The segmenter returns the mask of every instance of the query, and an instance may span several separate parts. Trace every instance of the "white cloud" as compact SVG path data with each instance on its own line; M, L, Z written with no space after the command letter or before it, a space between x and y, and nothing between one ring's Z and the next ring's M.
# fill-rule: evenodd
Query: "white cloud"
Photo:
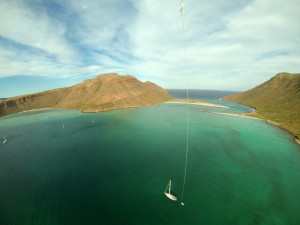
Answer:
M252 2L246 3L233 7L236 1L232 3L232 8L213 2L219 5L214 5L207 2L192 1L185 9L185 17L187 40L187 50L190 84L191 88L223 89L246 90L262 82L281 71L294 72L300 72L300 45L299 41L300 33L298 26L300 4L296 1L287 2L282 0L268 1L257 0ZM151 1L143 1L138 4L140 14L137 24L135 53L144 60L136 67L137 71L149 75L163 77L169 76L171 82L161 82L168 87L180 88L184 82L184 66L183 49L178 46L183 46L180 20L178 10L169 2L156 1L153 5ZM167 4L172 5L165 14L164 12Z
M146 0L106 0L102 1L82 0L73 0L67 1L57 0L53 1L63 8L64 15L59 18L55 17L45 9L37 11L30 7L26 1L2 1L0 9L0 19L5 22L0 23L0 35L7 40L14 42L23 47L2 47L0 54L0 77L18 75L38 75L63 77L72 76L84 76L106 72L116 72L138 76L142 80L151 80L166 88L185 88L185 72L183 38L179 1L169 0L160 1ZM192 0L184 2L184 7L188 63L190 84L190 88L241 90L249 89L266 80L278 72L300 72L300 31L298 24L300 20L300 4L298 0L256 0L252 1L244 0L229 1L207 0L203 1Z
M88 49L90 51L96 50L100 54L108 54L108 56L113 57L117 60L122 60L122 54L130 52L131 43L128 34L134 21L134 9L129 1L110 0L100 1L75 0L64 3L78 18L74 24L75 35L79 45L84 48Z
M66 29L63 24L55 20L55 18L49 18L44 12L35 13L25 4L21 1L1 1L0 14L0 21L6 21L0 23L0 35L7 39L26 46L39 49L58 58L58 60L67 63L71 62L72 55L74 55L74 50L64 37Z

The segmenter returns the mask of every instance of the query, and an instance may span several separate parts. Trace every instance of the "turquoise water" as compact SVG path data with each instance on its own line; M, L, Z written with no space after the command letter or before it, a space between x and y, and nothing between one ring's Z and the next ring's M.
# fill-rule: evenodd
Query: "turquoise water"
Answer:
M193 109L229 112L251 112L250 108L220 100L220 103L233 106L229 109L190 105L190 148L184 200L185 206L181 206L179 201L175 202L169 200L163 193L171 178L173 192L180 200L182 190L185 156L186 106L179 104L166 104L150 107L120 110L94 114L83 114L78 111L54 110L43 110L27 112L0 118L0 135L4 134L8 141L0 146L0 224L8 225L99 224L239 224L285 224L298 225L300 220L300 147L293 142L292 136L275 127L258 120L198 112ZM217 102L216 98L207 98L208 101Z

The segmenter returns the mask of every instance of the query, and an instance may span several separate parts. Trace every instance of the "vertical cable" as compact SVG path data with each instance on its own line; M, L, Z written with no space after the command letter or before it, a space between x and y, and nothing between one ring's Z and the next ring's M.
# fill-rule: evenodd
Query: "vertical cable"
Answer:
M183 185L181 201L181 204L184 205L183 200L185 188L186 178L187 166L188 160L189 142L189 100L189 92L188 73L187 61L186 46L186 39L184 22L183 7L184 9L183 0L180 0L181 9L180 9L182 21L182 25L184 42L184 46L185 64L185 68L186 86L186 145L185 164L184 174Z

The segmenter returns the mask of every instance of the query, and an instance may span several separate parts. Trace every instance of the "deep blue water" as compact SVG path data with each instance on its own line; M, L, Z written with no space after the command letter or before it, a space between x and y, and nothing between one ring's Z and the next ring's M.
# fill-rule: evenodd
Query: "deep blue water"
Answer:
M220 100L226 92L191 90L189 98L231 106L229 109L204 106L190 105L190 136L187 174L184 200L185 206L181 206L180 201L172 202L163 193L170 179L172 180L172 192L181 200L185 158L186 134L186 106L182 104L165 104L149 107L119 110L102 113L84 114L79 111L63 110L41 110L20 113L0 118L0 135L4 134L8 141L0 146L0 224L8 225L87 224L228 224L285 224L298 225L300 220L300 147L293 142L293 137L278 128L259 120L200 112L196 110L237 113L251 112L252 108ZM184 97L184 91L168 90L175 97Z

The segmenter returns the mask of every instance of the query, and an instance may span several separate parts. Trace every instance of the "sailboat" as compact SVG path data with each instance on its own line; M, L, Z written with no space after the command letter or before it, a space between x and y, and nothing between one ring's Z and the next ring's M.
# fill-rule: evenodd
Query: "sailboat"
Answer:
M3 143L4 145L7 141L6 137L4 135L3 137Z
M170 180L164 192L165 195L170 199L174 201L177 201L177 197L173 195L170 193L171 187L171 180ZM168 188L169 190L169 192L165 192L167 191Z

